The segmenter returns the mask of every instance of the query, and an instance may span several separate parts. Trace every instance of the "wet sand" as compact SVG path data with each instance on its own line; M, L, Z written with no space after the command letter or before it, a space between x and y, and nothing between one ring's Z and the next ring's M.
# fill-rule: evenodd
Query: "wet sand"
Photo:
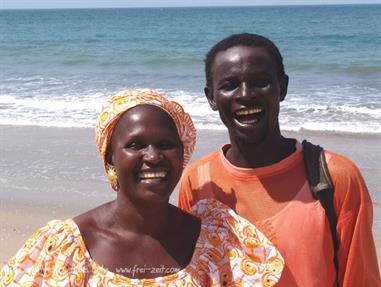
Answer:
M32 233L52 219L63 219L74 216L105 202L112 200L116 196L108 184L103 171L102 165L95 146L93 129L85 128L60 128L12 126L0 126L0 265L6 262ZM381 189L380 184L381 172L381 154L380 149L381 137L368 135L302 133L283 133L287 136L299 139L305 138L326 148L351 158L359 167L366 181L374 203L374 231L380 262L381 250ZM228 141L227 132L223 131L199 130L197 148L192 160L195 160L219 147ZM175 191L171 198L172 203L176 203L177 194Z

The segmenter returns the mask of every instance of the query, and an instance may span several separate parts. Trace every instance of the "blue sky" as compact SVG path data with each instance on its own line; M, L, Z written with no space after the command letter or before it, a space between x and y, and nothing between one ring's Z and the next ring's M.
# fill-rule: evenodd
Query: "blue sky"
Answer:
M312 4L351 4L372 3L381 4L381 0L299 0L281 0L277 1L273 0L142 0L138 1L134 0L0 0L0 9L11 9L56 8L89 8L124 7L157 7L180 6L180 7L187 6L221 6L244 5L289 5Z

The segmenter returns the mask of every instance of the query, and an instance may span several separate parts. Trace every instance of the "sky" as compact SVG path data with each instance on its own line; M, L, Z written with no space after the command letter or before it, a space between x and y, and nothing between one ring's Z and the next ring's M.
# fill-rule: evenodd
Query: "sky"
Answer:
M34 9L57 8L101 8L124 7L173 7L196 6L231 6L254 5L300 5L331 4L361 4L366 3L381 4L381 0L277 0L279 1L273 0L0 0L0 9Z

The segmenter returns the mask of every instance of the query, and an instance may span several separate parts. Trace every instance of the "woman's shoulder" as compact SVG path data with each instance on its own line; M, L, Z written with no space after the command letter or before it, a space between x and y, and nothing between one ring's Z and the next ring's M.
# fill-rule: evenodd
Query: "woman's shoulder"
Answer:
M207 198L199 201L193 206L191 210L191 214L200 218L205 226L216 226L214 225L229 227L229 230L237 231L244 226L250 225L251 226L255 226L244 218L238 215L233 209L221 202L214 198Z
M30 254L28 257L32 259L41 253L45 253L51 255L55 254L59 250L64 248L66 249L68 244L74 244L78 242L77 237L79 236L77 227L72 219L68 219L64 220L53 220L49 222L44 226L39 229L27 240L23 246L16 255L16 258L22 255ZM38 250L40 252L35 252Z
M266 286L273 286L280 279L284 266L284 261L278 249L272 243L256 226L237 214L229 207L220 202L215 199L204 199L195 204L192 209L192 213L202 219L202 229L199 240L198 245L200 255L198 258L200 266L210 266L206 269L215 274L210 274L210 278L214 278L213 284L222 285L227 282L237 282L245 286L263 286L262 283L252 284L254 282L268 282Z
M0 275L0 286L13 286L16 284L22 286L28 282L36 282L43 279L50 278L54 276L58 276L57 270L63 270L67 273L69 269L76 265L81 263L85 257L85 251L81 243L79 231L72 219L65 220L52 220L46 225L39 229L27 240L14 257L9 260L7 264L3 266Z

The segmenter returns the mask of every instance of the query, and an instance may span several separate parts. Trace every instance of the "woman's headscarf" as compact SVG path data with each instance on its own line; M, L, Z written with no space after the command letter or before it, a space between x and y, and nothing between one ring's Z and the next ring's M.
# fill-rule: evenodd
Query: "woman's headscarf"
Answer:
M95 129L96 139L96 143L102 159L105 170L108 171L108 166L106 158L107 150L110 144L112 134L120 117L127 111L132 108L139 105L154 105L166 111L171 117L175 124L181 141L183 146L184 156L184 166L188 163L194 150L196 137L196 132L189 114L185 112L182 106L178 103L167 99L156 91L147 89L136 89L134 90L126 90L116 95L109 98L103 106ZM116 188L112 182L112 186L115 190Z

